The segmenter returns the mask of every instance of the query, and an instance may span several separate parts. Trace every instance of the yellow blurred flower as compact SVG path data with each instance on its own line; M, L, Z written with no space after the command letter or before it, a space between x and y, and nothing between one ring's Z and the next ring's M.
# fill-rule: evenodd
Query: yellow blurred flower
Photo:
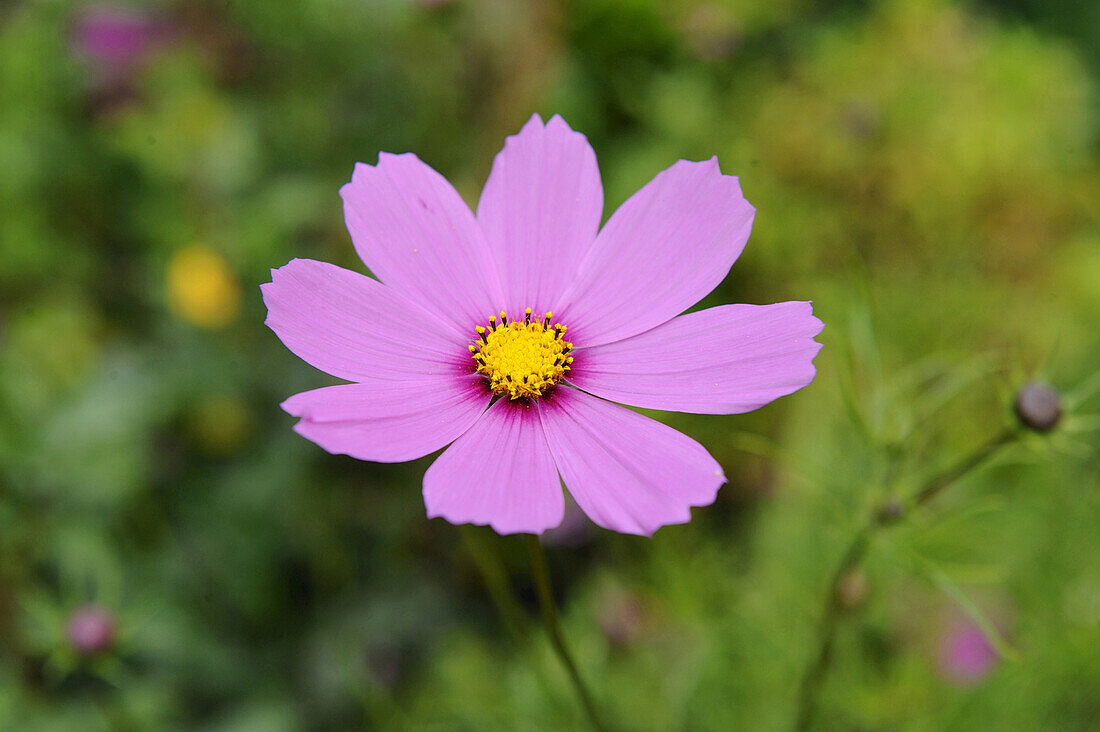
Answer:
M175 315L198 326L209 328L218 328L228 325L236 319L240 308L240 286L224 258L211 248L201 245L191 245L176 252L168 264L167 283L169 307Z

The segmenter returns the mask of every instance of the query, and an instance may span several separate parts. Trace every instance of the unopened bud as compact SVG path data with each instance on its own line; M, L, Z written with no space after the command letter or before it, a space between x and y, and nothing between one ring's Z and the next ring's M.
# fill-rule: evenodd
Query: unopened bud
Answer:
M115 640L116 626L113 615L103 607L88 605L74 611L70 617L67 626L67 634L70 644L80 655L87 656L97 655L110 649Z
M884 503L878 510L877 517L880 524L891 524L901 519L905 511L905 506L901 500L896 498L891 498Z
M835 599L838 607L843 611L850 612L860 609L866 600L868 592L868 581L866 573L862 569L854 568L842 575L837 585Z
M643 633L646 623L646 617L638 597L627 591L615 591L605 599L597 616L597 623L611 646L618 649L623 649L632 645Z
M1024 385L1019 391L1015 404L1015 411L1019 419L1026 427L1039 432L1046 432L1054 428L1060 420L1062 413L1061 401L1058 392L1051 386L1037 382L1031 382Z

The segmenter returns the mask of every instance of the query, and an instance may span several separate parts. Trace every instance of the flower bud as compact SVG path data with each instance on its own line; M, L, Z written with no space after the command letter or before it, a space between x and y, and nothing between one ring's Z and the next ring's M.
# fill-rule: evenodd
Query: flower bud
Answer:
M837 585L835 600L839 609L848 612L852 612L862 607L868 596L868 581L866 573L861 569L857 567L846 572L840 579Z
M634 644L642 635L645 629L646 617L639 598L634 594L625 590L616 590L605 597L597 614L597 623L610 645L615 649L622 650Z
M1040 432L1046 432L1054 428L1060 420L1062 413L1062 408L1059 394L1053 387L1039 382L1031 382L1024 385L1019 391L1015 404L1015 412L1022 423L1030 429Z
M905 510L905 505L899 498L891 498L880 506L877 512L877 518L879 523L884 525L893 524L903 517Z
M72 647L82 656L92 656L109 650L114 643L116 631L114 616L106 609L93 605L87 605L76 610L71 614L67 626L67 637Z

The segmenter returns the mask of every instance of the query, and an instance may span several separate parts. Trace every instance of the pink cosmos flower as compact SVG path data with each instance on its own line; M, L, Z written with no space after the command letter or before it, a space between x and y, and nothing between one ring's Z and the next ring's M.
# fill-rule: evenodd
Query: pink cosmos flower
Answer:
M84 8L77 14L72 42L75 52L94 64L97 73L107 81L117 81L129 76L142 64L151 48L167 36L167 28L148 14L139 9L122 6L95 5Z
M500 533L540 533L563 520L562 480L577 503L598 526L647 536L663 525L690 521L690 507L711 504L725 479L721 467L699 443L661 423L611 402L653 409L724 415L749 411L811 383L819 344L812 339L823 327L807 302L723 306L681 315L722 281L748 240L755 210L743 197L736 177L721 174L717 160L674 163L626 201L600 230L603 194L596 158L587 140L555 115L546 125L536 114L497 156L474 215L447 180L412 154L380 154L377 166L357 164L350 182L341 189L348 229L358 254L377 279L318 261L294 259L262 286L268 325L289 349L316 368L352 382L296 394L281 405L299 420L296 431L330 452L378 462L407 461L450 445L427 470L422 489L429 517L490 526Z
M999 661L999 656L980 629L972 622L958 623L941 638L938 662L939 668L944 677L960 686L969 686L977 683L990 673Z
M89 656L100 653L108 649L113 645L117 630L114 618L110 612L103 608L95 605L87 605L74 611L67 622L67 635L70 643L75 650L82 655Z

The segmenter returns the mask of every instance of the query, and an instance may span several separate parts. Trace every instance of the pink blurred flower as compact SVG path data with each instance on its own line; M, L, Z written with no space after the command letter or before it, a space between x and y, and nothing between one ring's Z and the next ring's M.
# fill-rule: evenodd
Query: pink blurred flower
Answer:
M67 635L70 643L75 650L82 655L91 656L108 650L113 644L115 638L116 628L114 617L107 609L94 605L87 605L74 611L70 617L67 626Z
M953 627L941 640L938 661L940 670L944 677L957 684L965 686L977 683L989 673L999 660L999 656L978 627L970 622L962 622Z
M563 521L562 480L583 511L600 527L647 536L663 525L690 521L690 507L711 504L725 479L721 467L698 442L654 420L612 403L697 413L726 414L750 411L812 382L821 324L807 302L720 306L680 316L721 282L747 242L755 211L743 198L737 178L722 174L716 160L675 163L626 201L599 230L604 198L595 156L587 140L556 116L545 124L536 114L496 158L475 215L446 180L412 154L381 154L377 166L359 164L341 192L353 245L377 280L326 263L297 259L272 272L272 282L262 286L269 325L290 350L322 371L356 383L321 388L291 397L281 406L300 420L294 429L330 452L386 463L415 459L454 442L426 471L423 489L428 515L459 523L488 524L501 533L541 533Z
M597 531L594 525L571 497L567 495L565 499L563 518L557 526L550 528L543 532L540 538L541 543L548 546L559 546L578 547L593 539Z
M150 15L139 9L130 7L101 5L86 8L76 17L72 40L74 52L91 63L100 78L109 81L117 81L130 75L144 62L150 49L166 36L166 29Z

